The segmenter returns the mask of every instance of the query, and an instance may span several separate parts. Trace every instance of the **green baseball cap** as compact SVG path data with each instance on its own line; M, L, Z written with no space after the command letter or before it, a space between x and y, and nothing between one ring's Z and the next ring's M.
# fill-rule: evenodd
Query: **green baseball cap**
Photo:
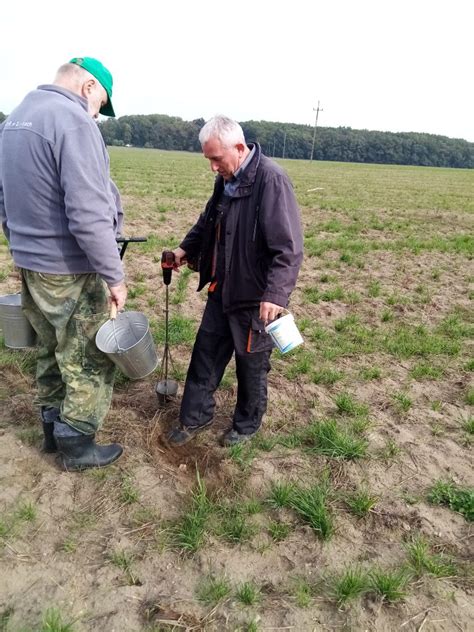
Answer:
M106 116L115 117L115 113L111 101L112 96L113 80L111 73L99 60L91 57L74 57L69 62L77 65L83 68L95 77L100 83L106 91L108 96L108 102L100 109L100 113Z

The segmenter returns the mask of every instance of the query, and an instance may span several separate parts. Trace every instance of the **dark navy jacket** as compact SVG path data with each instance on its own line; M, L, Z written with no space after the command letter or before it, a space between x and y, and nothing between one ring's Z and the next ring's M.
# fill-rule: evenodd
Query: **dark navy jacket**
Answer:
M230 311L264 301L286 307L291 293L295 286L303 255L303 242L299 210L289 178L280 166L262 154L260 146L256 144L255 154L242 175L237 189L232 197L226 219L225 252L225 275L222 298L224 311ZM215 236L216 208L222 194L225 182L221 176L217 176L213 193L198 221L179 246L187 253L187 258L199 270L200 276L198 291L211 281L211 270Z

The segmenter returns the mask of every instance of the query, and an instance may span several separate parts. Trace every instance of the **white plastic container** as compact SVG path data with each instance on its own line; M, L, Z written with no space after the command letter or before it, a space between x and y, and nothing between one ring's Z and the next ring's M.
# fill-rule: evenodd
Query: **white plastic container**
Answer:
M271 336L275 344L281 353L286 353L295 348L304 342L295 322L293 315L288 312L265 327L265 331Z

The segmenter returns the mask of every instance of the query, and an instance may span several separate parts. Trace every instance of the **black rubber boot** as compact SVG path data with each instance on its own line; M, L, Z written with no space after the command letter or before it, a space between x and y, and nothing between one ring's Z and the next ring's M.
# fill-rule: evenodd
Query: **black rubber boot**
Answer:
M47 406L42 406L40 410L40 414L42 421L43 434L44 436L41 448L41 451L45 453L55 453L57 449L56 441L54 435L54 421L58 420L60 412L58 408Z
M43 420L42 424L44 437L41 448L41 451L45 453L54 453L57 451L57 447L56 440L54 436L54 423L50 422L44 422Z
M120 444L98 445L95 442L95 435L86 435L82 434L75 436L55 436L58 452L60 453L63 468L67 471L78 471L91 468L99 468L108 466L119 458L124 450Z

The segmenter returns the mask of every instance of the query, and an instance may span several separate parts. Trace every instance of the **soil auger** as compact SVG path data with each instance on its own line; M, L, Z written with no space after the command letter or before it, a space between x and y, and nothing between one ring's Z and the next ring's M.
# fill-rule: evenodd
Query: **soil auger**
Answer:
M178 390L178 385L177 381L168 378L168 374L169 366L173 364L169 344L169 287L172 277L172 272L175 266L175 254L171 251L163 251L161 261L161 265L163 276L163 282L166 288L165 311L165 346L160 368L160 380L156 386L156 391L160 405L164 405L170 401L170 399L176 395Z

